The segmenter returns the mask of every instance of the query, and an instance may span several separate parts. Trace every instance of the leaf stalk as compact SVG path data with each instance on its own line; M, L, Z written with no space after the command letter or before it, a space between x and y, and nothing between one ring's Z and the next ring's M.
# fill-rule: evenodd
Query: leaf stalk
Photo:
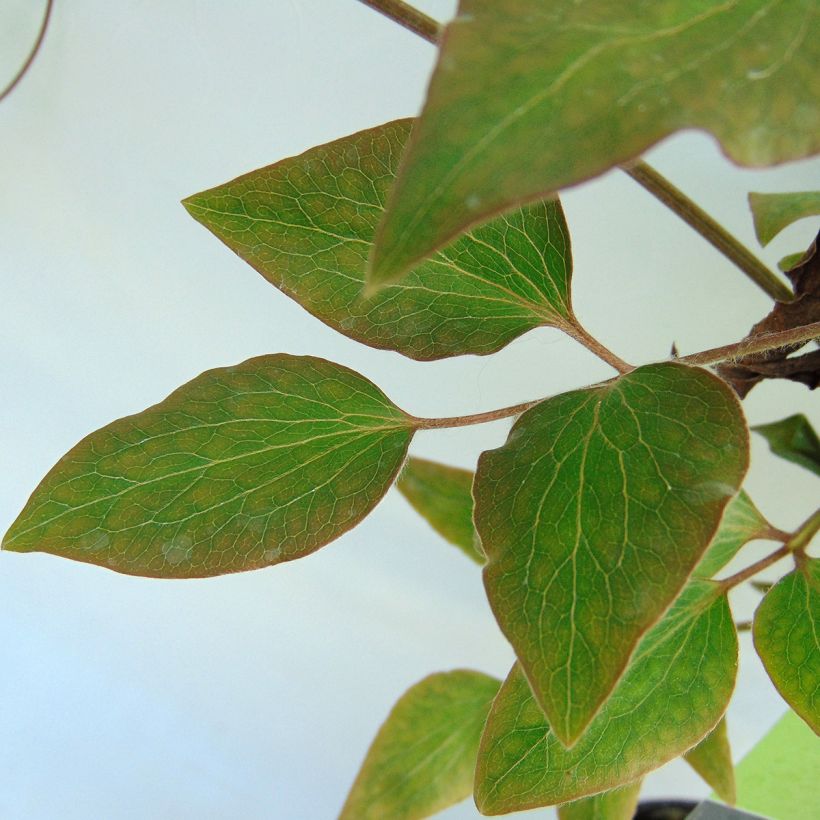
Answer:
M791 551L785 544L771 554L760 560L748 566L739 572L717 582L724 591L726 591L742 583L777 562L784 557L790 554Z
M791 552L804 552L814 537L820 529L820 507L802 524L801 524L789 538L785 545Z
M431 43L437 44L440 38L441 26L437 21L401 0L359 0L364 4L370 7Z
M794 295L784 283L741 243L698 205L656 170L644 162L639 161L629 166L622 166L625 172L702 236L735 265L750 279L772 298L781 302L787 302L793 299Z

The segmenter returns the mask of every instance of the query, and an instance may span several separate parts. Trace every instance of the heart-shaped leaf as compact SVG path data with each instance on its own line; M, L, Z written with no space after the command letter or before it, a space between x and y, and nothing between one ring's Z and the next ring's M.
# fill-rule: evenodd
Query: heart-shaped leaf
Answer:
M820 214L820 191L806 191L804 192L765 194L763 193L750 193L748 199L753 215L755 231L761 245L766 245L787 226L800 219Z
M385 198L413 122L403 120L370 129L313 149L194 196L183 202L190 213L269 281L335 330L373 347L395 350L415 359L427 360L462 354L487 354L498 350L524 332L541 325L563 326L574 323L570 302L571 255L569 237L560 204L555 200L529 206L482 226L419 266L400 284L364 299L363 293L366 262Z
M397 487L418 513L423 516L442 537L459 548L476 563L483 564L484 560L473 524L472 472L411 456L397 480Z
M20 552L43 551L131 574L171 578L211 576L267 566L307 555L350 529L370 511L391 485L403 462L414 430L410 418L392 404L372 382L344 367L321 359L281 354L251 359L237 366L205 372L150 409L114 422L87 437L64 456L42 481L3 540L3 548Z
M706 579L711 578L717 573L730 561L745 544L754 539L770 537L771 528L768 522L761 514L745 491L741 491L727 506L718 531L695 570L694 576Z
M771 679L783 697L798 715L802 717L816 733L820 733L820 560L797 554L797 568L782 579L765 595L754 616L753 633L755 646Z
M446 28L424 110L406 153L376 241L370 275L373 284L392 281L472 224L594 176L636 157L668 134L683 128L702 128L715 135L729 156L743 165L767 165L808 156L820 149L820 123L815 77L820 56L817 3L813 0L796 0L786 3L769 0L676 0L617 3L606 0L460 0L456 18Z
M412 687L397 703L374 739L340 816L340 820L415 820L427 817L467 798L472 792L477 752L482 730L492 701L499 689L500 681L478 672L459 670L431 675Z
M696 746L685 754L684 758L724 802L734 804L736 800L736 790L734 770L725 719L722 719L715 728Z
M634 783L623 787L605 792L560 806L558 810L558 820L633 820L640 792L643 781L639 780Z
M704 370L673 363L644 366L605 385L563 394L538 404L520 417L504 446L480 456L474 488L476 525L488 560L484 570L485 588L499 624L512 644L536 696L558 738L568 746L578 739L621 677L640 638L655 623L679 593L715 535L726 505L738 490L748 465L748 433L738 400L726 383Z
M589 728L574 747L567 750L551 730L518 664L514 666L492 706L481 742L476 773L476 802L481 813L493 815L567 802L630 783L689 749L713 729L725 710L733 690L737 661L737 638L726 598L712 582L693 581L667 615L645 636L628 671Z
M772 452L781 457L820 475L820 439L805 415L801 414L796 414L779 421L753 427L753 431L758 433L766 439Z

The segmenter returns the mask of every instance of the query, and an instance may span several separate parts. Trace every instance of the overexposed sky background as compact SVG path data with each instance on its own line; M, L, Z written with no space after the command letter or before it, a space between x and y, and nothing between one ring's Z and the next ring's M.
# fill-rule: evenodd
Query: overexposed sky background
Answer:
M574 388L610 375L607 367L554 330L532 331L492 358L467 357L425 364L364 347L333 332L279 293L192 220L178 203L183 197L332 139L418 111L435 55L434 48L352 0L176 0L172 3L143 0L57 0L47 41L28 78L0 108L0 354L0 530L6 530L43 474L81 437L112 420L153 404L201 371L272 351L319 355L356 368L411 414L432 416L476 412ZM394 490L363 524L310 558L258 572L184 583L143 580L45 555L0 554L0 814L9 820L170 819L177 820L310 820L335 816L377 727L399 695L430 672L464 666L504 677L513 657L489 614L477 568L434 535ZM768 310L767 298L720 256L624 175L616 172L569 192L562 198L573 237L576 310L589 329L630 362L665 358L674 339L683 353L734 341ZM651 151L650 160L756 251L746 192L808 189L820 183L820 162L802 162L767 171L738 170L701 134L684 134ZM815 507L820 480L771 456L757 439L747 489L776 526L792 529ZM784 710L744 636L740 684L730 715L730 733L740 756ZM411 452L471 468L481 450L501 444L507 424L419 434ZM36 33L43 4L31 0L0 0L0 86L14 74ZM801 386L783 383L757 387L745 404L752 424L803 411L819 423L816 398ZM648 779L648 794L704 796L709 790L679 761ZM808 220L788 229L760 255L770 263L809 244L817 225ZM454 1L417 3L440 20L453 13ZM478 817L470 801L441 815L449 820ZM739 601L738 617L748 617L753 597ZM752 545L743 555L763 554L767 545Z

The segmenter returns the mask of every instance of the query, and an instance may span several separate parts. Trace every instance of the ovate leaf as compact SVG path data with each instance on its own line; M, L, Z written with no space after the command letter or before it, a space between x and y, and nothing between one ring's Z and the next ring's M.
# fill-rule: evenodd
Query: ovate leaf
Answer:
M472 517L473 511L472 487L473 472L413 457L409 459L398 480L397 487L418 513L423 516L442 537L462 550L466 555L479 564L484 564L484 557L479 548Z
M799 219L820 214L820 191L807 191L805 192L766 194L753 192L749 194L749 204L753 214L755 231L760 243L765 246L782 230Z
M820 476L820 440L806 416L802 414L796 414L779 421L753 427L752 429L766 439L772 452L785 459L804 467Z
M632 784L560 806L558 810L558 820L633 820L638 801L642 782L639 780Z
M820 560L797 555L798 567L782 579L766 594L755 613L753 632L755 646L771 679L783 697L798 715L802 717L816 733L820 735Z
M374 284L391 281L466 228L496 214L587 179L638 156L663 137L682 128L702 128L715 135L730 158L744 165L766 165L807 156L820 149L820 120L816 76L820 54L817 4L812 0L721 0L680 0L625 2L606 0L460 0L457 16L445 31L425 107L403 161L374 250L371 275Z
M205 372L150 409L115 422L88 436L63 457L42 481L3 540L3 548L21 552L43 551L131 574L161 577L202 577L258 568L305 556L349 530L372 509L392 483L403 462L413 431L410 419L360 374L326 360L281 354L254 358L236 366Z
M771 530L769 523L758 510L746 492L742 491L727 505L717 533L693 573L698 577L707 579L711 578L727 564L745 544L754 539L768 537Z
M396 704L373 742L341 813L340 820L414 820L427 817L466 798L472 793L474 772L480 736L492 701L499 689L500 681L477 672L458 670L453 672L434 674L412 687Z
M726 506L740 486L748 461L747 431L738 401L726 383L703 370L672 363L645 366L602 386L566 393L538 404L518 419L504 447L482 454L475 480L476 524L488 561L484 571L485 586L496 618L513 647L556 736L567 745L576 741L621 677L638 641L674 600L713 539Z
M734 805L736 798L736 792L734 772L725 719L722 719L715 728L696 746L684 755L685 759L723 801Z
M630 783L692 747L715 726L727 706L733 688L737 662L737 639L727 601L710 582L692 582L664 619L645 636L628 671L582 738L568 750L551 731L519 665L515 665L494 702L481 742L476 773L476 801L481 813L493 815L567 802Z
M564 325L571 319L570 294L571 258L568 230L558 201L534 204L481 227L419 266L404 282L365 299L363 293L366 258L413 121L403 120L370 129L316 148L186 199L184 204L191 214L269 281L335 330L373 347L395 350L415 359L434 359L461 354L489 354L499 349L521 334L540 325Z

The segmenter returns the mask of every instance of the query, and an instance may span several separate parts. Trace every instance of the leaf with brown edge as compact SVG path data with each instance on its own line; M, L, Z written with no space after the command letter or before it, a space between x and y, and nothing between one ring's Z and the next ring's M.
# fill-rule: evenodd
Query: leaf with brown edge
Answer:
M734 769L726 726L725 717L718 724L709 734L694 747L684 754L684 759L693 768L724 802L731 804L736 803L736 791Z
M636 809L643 780L639 780L634 783L560 806L558 810L558 820L632 820Z
M485 554L484 584L497 622L512 645L536 697L557 737L568 746L577 741L625 672L637 644L679 594L715 536L725 508L739 488L748 465L748 434L740 404L726 383L704 370L672 362L642 367L603 385L560 395L540 403L520 416L503 447L481 455L474 484L475 520Z
M445 539L456 546L477 564L483 564L485 560L473 525L472 472L411 456L402 471L396 484L397 488L419 514Z
M463 800L471 794L478 747L484 724L492 701L499 689L500 680L467 669L431 675L409 689L395 705L373 741L340 815L340 820L420 820Z
M820 560L796 554L797 568L783 578L764 596L754 616L753 637L756 649L772 681L785 700L816 734L820 734Z
M563 327L574 322L570 300L571 256L569 235L560 204L555 200L534 204L483 225L418 266L403 282L367 297L363 295L366 261L387 194L413 121L399 120L335 140L185 199L184 204L190 214L277 288L336 331L373 347L397 351L414 359L427 360L466 354L484 355L495 352L526 331L545 325Z
M148 410L114 422L83 439L44 478L4 538L3 548L19 552L42 551L131 574L168 578L204 577L264 567L308 555L353 527L377 504L398 474L414 431L412 420L367 379L352 370L319 358L280 354L254 358L236 366L206 371Z
M820 191L806 191L790 193L750 193L748 197L753 216L755 231L761 245L765 246L780 232L795 221L811 216L820 215Z
M404 159L373 249L369 279L376 286L397 279L418 262L469 227L505 211L583 181L637 157L661 139L682 128L700 128L713 134L730 157L742 165L768 165L812 155L820 149L820 117L816 78L820 47L810 32L819 26L815 0L676 0L615 3L610 0L460 0L456 17L445 29L423 112Z
M568 750L552 732L518 664L514 666L492 706L479 749L475 796L480 812L492 815L564 803L629 784L691 748L713 729L725 711L733 689L737 666L737 638L726 598L713 582L692 581L664 618L643 639L628 670L613 693L576 745Z

